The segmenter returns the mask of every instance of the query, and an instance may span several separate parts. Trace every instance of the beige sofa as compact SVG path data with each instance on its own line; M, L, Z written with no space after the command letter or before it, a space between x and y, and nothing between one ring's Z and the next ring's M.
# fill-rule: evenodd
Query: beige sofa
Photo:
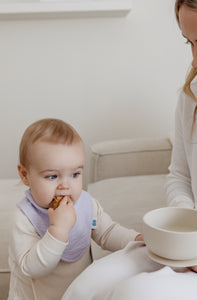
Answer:
M164 187L170 161L172 145L168 138L163 138L159 139L141 139L121 140L98 143L91 146L91 157L90 172L88 190L92 195L98 199L104 208L115 220L128 227L132 227L141 232L142 230L142 217L146 211L153 209L157 207L165 206L165 192ZM26 187L17 179L0 180L0 238L1 242L0 253L0 300L7 299L9 283L8 251L8 247L10 231L13 221L13 216L16 203L22 198ZM93 258L96 259L108 253L93 243L92 244Z

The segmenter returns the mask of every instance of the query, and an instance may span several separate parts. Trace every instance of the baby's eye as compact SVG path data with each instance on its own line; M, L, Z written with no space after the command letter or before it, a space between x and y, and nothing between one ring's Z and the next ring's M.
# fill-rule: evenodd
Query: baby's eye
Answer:
M46 179L53 180L57 178L57 175L49 175L45 177L48 178Z
M77 172L72 174L72 178L75 178L80 175L80 172Z

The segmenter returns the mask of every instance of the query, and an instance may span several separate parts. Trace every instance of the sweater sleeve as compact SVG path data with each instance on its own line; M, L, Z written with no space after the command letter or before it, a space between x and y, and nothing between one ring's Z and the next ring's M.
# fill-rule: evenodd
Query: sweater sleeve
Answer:
M135 238L139 233L132 229L128 229L113 221L109 215L105 212L97 200L93 199L94 211L94 221L96 225L93 228L92 233L92 237L94 241L104 249L107 250L114 251L119 250L125 247L128 243L129 242L135 239Z
M17 208L15 226L13 230L10 246L10 254L13 260L20 266L21 272L25 275L29 277L36 278L41 277L47 275L56 267L67 244L55 239L47 230L46 234L42 238L38 235L34 228L27 218L20 209Z
M175 126L173 148L171 162L169 169L169 174L167 177L166 189L167 199L167 204L170 206L174 206L190 208L194 208L194 201L191 184L191 176L188 161L188 157L189 153L187 151L186 146L186 142L188 142L190 138L191 129L190 125L188 131L183 127L188 125L188 119L194 117L192 116L185 115L185 100L186 95L182 92L176 109L175 116ZM185 141L185 136L186 132L188 135L187 137L188 141Z

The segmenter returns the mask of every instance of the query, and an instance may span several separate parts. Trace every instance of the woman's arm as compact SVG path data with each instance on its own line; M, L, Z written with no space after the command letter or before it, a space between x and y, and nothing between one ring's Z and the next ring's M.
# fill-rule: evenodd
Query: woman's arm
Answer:
M170 206L178 206L183 207L194 208L194 201L191 184L191 176L188 162L190 153L188 148L186 150L186 143L190 143L190 139L191 127L185 128L186 125L188 125L187 115L185 115L185 104L188 99L185 99L186 95L182 92L176 109L175 118L175 132L173 146L171 162L169 169L170 173L167 177L166 189L167 195L167 204ZM192 146L188 144L188 147ZM188 136L185 135L188 134Z

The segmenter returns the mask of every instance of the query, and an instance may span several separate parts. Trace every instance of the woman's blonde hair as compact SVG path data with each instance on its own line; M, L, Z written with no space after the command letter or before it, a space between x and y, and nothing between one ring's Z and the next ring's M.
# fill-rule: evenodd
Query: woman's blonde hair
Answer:
M25 131L22 137L19 149L19 161L23 166L27 167L29 166L28 153L29 146L30 146L39 140L42 141L52 143L59 143L71 145L73 143L83 141L75 129L70 125L62 120L50 118L45 118L47 119L42 119L31 124Z
M191 69L188 75L187 75L185 83L183 87L184 92L189 96L197 103L197 99L193 93L191 89L191 83L196 76L197 74L197 68L191 67ZM175 13L178 24L179 24L179 12L180 8L183 4L192 9L196 9L197 11L197 0L176 0L175 5Z
M189 96L197 103L197 99L191 89L191 84L194 78L196 77L197 73L197 68L196 68L192 66L187 76L183 87L183 92L184 90L185 94ZM179 25L179 11L181 6L184 5L185 5L190 8L193 9L197 10L197 0L176 0L175 3L175 11L176 19ZM196 119L197 109L197 105L196 105L193 116L193 119L191 133L191 137L192 139L192 135L194 127L194 126Z

